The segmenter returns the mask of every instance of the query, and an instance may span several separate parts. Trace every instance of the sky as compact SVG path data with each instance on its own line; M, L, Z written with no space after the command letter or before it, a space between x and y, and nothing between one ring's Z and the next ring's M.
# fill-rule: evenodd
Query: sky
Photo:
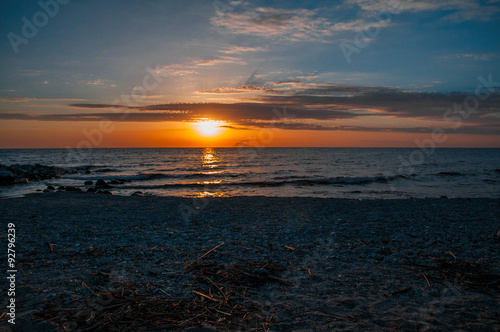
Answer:
M30 1L5 0L0 3L0 148L62 148L147 147L318 146L341 147L500 147L500 0L396 0L380 1L358 0L330 1L296 0L257 1L197 0L108 0L52 0Z

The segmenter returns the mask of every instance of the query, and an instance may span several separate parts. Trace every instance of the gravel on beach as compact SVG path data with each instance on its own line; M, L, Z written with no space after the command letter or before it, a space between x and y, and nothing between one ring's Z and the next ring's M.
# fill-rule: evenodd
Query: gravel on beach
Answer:
M33 329L41 331L87 330L116 331L178 331L201 325L218 330L296 331L500 331L500 199L444 199L364 200L304 198L240 197L194 199L175 197L126 197L80 193L55 193L0 200L0 213L4 232L9 222L15 224L16 240L16 325L7 324L8 315L1 317L0 327L17 331ZM151 313L132 306L138 298L153 309L161 308L160 303L172 303L168 311ZM7 237L3 235L1 246L7 255ZM186 305L185 314L174 308ZM107 294L113 299L103 300L101 294Z

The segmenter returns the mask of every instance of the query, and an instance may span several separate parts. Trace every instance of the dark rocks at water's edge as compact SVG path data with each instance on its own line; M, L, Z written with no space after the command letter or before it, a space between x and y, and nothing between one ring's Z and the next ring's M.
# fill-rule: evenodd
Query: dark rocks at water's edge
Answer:
M115 187L110 185L111 184L117 185L121 185L127 182L131 182L126 180L120 179L114 179L108 182L102 179L98 179L95 183L95 185L93 181L85 181L84 185L87 189L86 192L89 193L94 193L110 195L115 195L110 191L106 189L111 189Z
M49 166L38 164L31 164L21 165L17 164L9 166L0 164L0 186L6 186L20 184L25 184L34 181L38 181L50 179L59 178L67 174L75 174L80 173L86 174L90 173L89 168L92 166L65 168L54 166ZM37 192L51 193L55 191L96 193L110 195L115 195L109 190L131 181L124 179L117 178L110 180L98 179L97 181L85 180L82 187L78 184L73 184L69 186L62 185L62 186L49 185L44 189L36 189ZM143 192L136 192L133 196L143 196Z
M66 189L67 192L82 192L82 189L77 187L71 186L67 186Z
M114 187L110 185L105 181L101 179L100 179L96 182L95 186L96 188L109 189L113 188Z
M53 186L49 186L42 192L52 192L56 191L62 192L60 191L71 192L82 192L102 194L111 195L115 195L109 189L115 188L109 184L123 184L130 181L119 179L115 179L108 182L102 179L98 179L96 182L89 180L85 181L83 187L75 186L59 186L57 189Z
M27 183L31 181L43 180L47 179L58 178L66 174L73 174L78 172L80 170L74 169L69 169L53 166L46 166L38 164L32 165L14 165L8 166L4 165L0 165L0 185L7 185Z

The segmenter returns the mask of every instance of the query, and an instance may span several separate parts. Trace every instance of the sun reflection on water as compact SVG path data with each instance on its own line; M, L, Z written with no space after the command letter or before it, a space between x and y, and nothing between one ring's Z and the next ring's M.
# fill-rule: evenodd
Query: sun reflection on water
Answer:
M201 163L202 161L202 168L210 169L202 172L202 174L207 175L215 175L222 174L222 170L217 170L218 166L219 168L220 160L219 156L213 148L204 148L202 152ZM222 183L222 179L215 179L213 180L199 181L198 184L206 186L203 191L199 192L195 194L197 198L210 197L220 197L227 196L221 191L214 191L211 189L216 189ZM214 188L211 187L214 186Z
M217 163L218 159L215 154L215 150L211 148L205 148L203 151L202 162L202 166L206 168L214 168L218 167Z

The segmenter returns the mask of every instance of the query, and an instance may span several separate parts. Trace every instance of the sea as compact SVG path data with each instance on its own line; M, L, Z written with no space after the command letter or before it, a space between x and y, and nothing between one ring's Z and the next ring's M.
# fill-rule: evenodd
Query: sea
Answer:
M500 149L409 148L240 148L135 148L93 149L78 153L63 149L0 149L0 164L6 165L23 164L38 164L79 170L74 174L67 174L58 178L0 187L0 197L18 197L33 193L40 193L49 186L75 186L87 191L86 181L119 180L124 183L115 185L109 190L115 195L128 196L138 192L147 196L213 197L248 196L344 198L371 199L458 197L500 197Z

